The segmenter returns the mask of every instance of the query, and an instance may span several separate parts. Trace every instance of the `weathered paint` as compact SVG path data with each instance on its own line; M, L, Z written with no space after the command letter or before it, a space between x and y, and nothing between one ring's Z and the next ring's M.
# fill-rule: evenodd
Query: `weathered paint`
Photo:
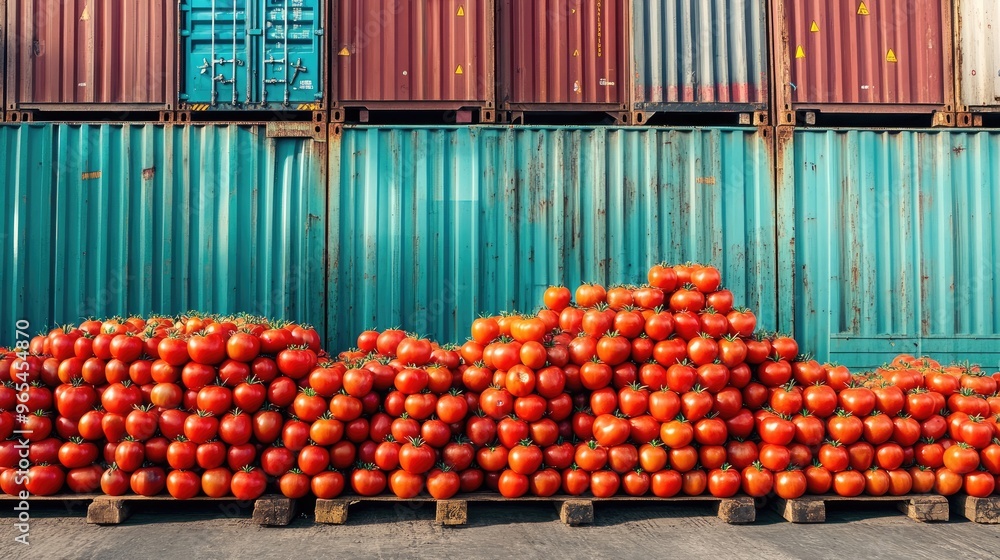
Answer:
M177 313L192 309L221 313L245 311L311 323L324 329L326 197L326 144L302 138L266 138L264 127L216 126L167 126L151 125L34 125L0 126L0 185L0 202L7 211L0 213L0 330L5 330L18 319L29 319L33 331L56 323L75 322L90 315Z
M361 329L398 325L448 341L463 340L476 313L517 309L530 311L540 304L543 291L550 283L574 286L586 280L610 284L643 282L648 267L655 262L699 260L719 266L736 300L757 310L761 326L776 327L775 212L770 134L749 129L492 128L408 128L348 127L330 137L329 337L336 347L351 346Z
M909 112L953 111L954 83L951 31L951 2L947 0L772 0L771 5L775 15L772 35L777 92L782 110L817 108L826 111L866 112L900 112L904 105Z
M182 88L178 99L192 109L234 109L313 110L323 105L325 96L324 3L319 0L231 0L221 3L214 0L184 0L180 8L181 20Z
M766 109L768 100L767 10L764 0L683 0L672 2L649 0L635 0L632 7L631 22L631 35L633 42L633 96L636 109L681 111L746 110Z
M84 109L99 110L114 107L125 109L173 109L176 93L175 77L176 37L176 4L165 0L10 0L5 3L10 28L6 30L7 44L7 109L14 110L23 108Z
M996 255L1000 248L1000 226L995 218L1000 212L1000 133L840 131L796 131L788 144L779 137L778 207L781 223L789 225L779 228L779 281L788 297L782 297L781 328L792 328L804 350L813 350L820 359L837 361L853 367L874 367L900 353L929 354L942 361L970 360L996 368L1000 359L1000 276Z
M627 109L628 74L627 65L628 39L627 2L623 0L503 0L499 4L498 64L501 74L498 98L505 108L530 110L541 108L569 110L582 105L608 105L615 109Z
M955 24L956 74L958 78L959 103L963 110L1000 110L1000 7L994 2L978 0L955 0Z
M492 107L495 87L494 32L495 6L493 0L446 0L435 2L371 2L367 0L343 0L338 3L336 18L337 26L330 62L337 77L337 102L343 105L391 104L397 108L418 108L430 102L455 102Z

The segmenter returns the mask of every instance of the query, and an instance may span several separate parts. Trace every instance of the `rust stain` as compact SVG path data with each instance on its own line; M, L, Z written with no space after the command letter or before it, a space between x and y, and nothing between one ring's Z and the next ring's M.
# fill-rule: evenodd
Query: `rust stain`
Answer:
M706 177L700 177L696 178L696 184L714 185L716 184L716 180L714 176L710 176Z
M142 179L148 181L153 179L155 175L156 169L155 167L150 167L142 170Z
M959 145L952 149L952 152L957 156L961 155L965 150L964 146Z
M93 171L91 172L86 172L82 173L81 178L82 180L101 179L102 171Z

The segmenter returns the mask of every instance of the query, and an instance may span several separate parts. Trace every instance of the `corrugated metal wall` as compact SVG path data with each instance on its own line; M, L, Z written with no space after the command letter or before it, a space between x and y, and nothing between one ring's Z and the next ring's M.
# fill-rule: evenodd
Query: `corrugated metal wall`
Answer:
M761 109L766 108L768 100L768 61L767 10L764 0L684 0L676 2L662 2L654 0L634 0L632 10L632 24L635 108L651 110L676 104L686 104L689 111L700 106L702 110L722 110L729 104Z
M407 101L468 101L493 102L495 43L494 34L495 6L493 0L446 0L438 2L371 2L364 0L340 0L337 14L337 36L333 43L330 62L337 76L337 101L396 102L405 107Z
M955 0L955 24L956 73L958 77L958 103L965 109L1000 111L1000 6L995 2L984 2L980 0Z
M951 28L951 4L949 0L869 0L861 1L773 0L772 7L775 13L774 45L777 88L787 110L825 105L824 110L837 110L837 105L850 104L886 105L881 111L895 112L897 104L926 105L926 113L935 110L953 111L953 70ZM879 108L840 107L855 112L875 111Z
M7 35L9 53L7 83L9 110L51 104L71 105L90 104L113 105L135 108L140 105L148 105L154 109L172 109L177 94L175 80L177 29L176 3L162 0L7 0L9 28Z
M782 222L794 226L779 228L780 282L793 288L793 297L782 297L782 328L793 327L803 348L815 351L818 356L856 367L874 367L901 352L932 355L940 360L967 359L995 367L1000 359L1000 270L996 264L1000 243L1000 166L1000 133L838 131L796 132L788 145L779 137L779 211Z
M16 318L30 319L33 329L57 322L78 321L82 316L156 312L175 313L193 309L224 313L242 311L308 322L324 328L326 198L326 144L304 139L265 139L264 127L123 125L25 125L0 127L0 178L0 202L8 211L1 213L0 314L7 326Z
M757 309L762 326L776 327L775 250L776 229L771 136L753 129L693 129L671 130L588 128L349 128L331 138L330 237L330 337L338 347L350 345L363 328L399 325L447 340L463 340L477 311L534 310L548 284L575 285L589 279L610 284L642 281L649 266L654 262L698 260L719 266L737 301Z
M502 75L498 101L514 111L535 104L607 104L628 109L626 96L628 76L627 62L628 38L627 4L625 0L503 0L499 5L498 65Z

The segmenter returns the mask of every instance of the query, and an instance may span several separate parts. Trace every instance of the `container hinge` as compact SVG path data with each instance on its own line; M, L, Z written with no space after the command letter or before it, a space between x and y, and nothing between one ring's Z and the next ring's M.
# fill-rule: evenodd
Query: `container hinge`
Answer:
M185 3L181 3L180 5L179 3L179 10L183 12L187 12L191 11L191 9L190 5Z

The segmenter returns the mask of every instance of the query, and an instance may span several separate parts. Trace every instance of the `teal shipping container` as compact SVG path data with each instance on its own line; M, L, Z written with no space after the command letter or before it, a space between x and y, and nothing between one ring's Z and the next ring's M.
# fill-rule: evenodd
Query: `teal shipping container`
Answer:
M323 328L325 319L326 143L303 138L268 138L266 127L142 125L23 125L0 127L0 204L5 210L0 217L0 333L9 333L17 319L28 319L32 332L55 324L78 323L83 317L159 313L177 314L191 309L223 313L245 311L272 317L287 317Z
M366 328L399 326L449 341L464 341L478 312L534 311L548 285L576 286L587 280L607 284L644 283L649 266L657 262L701 261L719 267L737 302L757 310L761 327L776 328L776 236L772 139L768 129L481 128L367 128L349 128L331 139L330 223L329 330L336 347L353 346L357 334Z
M992 369L1000 364L1000 277L994 255L1000 248L1000 167L1000 132L787 130L723 128L689 129L446 127L332 127L321 139L273 137L295 132L295 126L73 125L23 124L0 126L0 203L10 210L0 215L0 326L28 318L33 330L94 315L247 311L316 325L332 350L350 347L363 328L400 326L445 341L462 341L477 313L535 309L548 284L640 283L652 262L698 260L719 267L737 302L755 310L761 327L795 333L803 352L856 368L873 368L900 353L929 354L942 361L972 360Z
M778 138L779 269L783 295L780 317L783 330L793 330L803 350L813 351L819 358L858 368L875 368L900 353L931 356L942 362L969 360L995 370L1000 364L1000 270L996 264L1000 241L1000 132L842 131L787 132Z
M325 43L324 39L325 3L320 0L182 0L180 8L181 59L182 67L181 90L178 97L182 108L193 110L320 110L325 102Z

